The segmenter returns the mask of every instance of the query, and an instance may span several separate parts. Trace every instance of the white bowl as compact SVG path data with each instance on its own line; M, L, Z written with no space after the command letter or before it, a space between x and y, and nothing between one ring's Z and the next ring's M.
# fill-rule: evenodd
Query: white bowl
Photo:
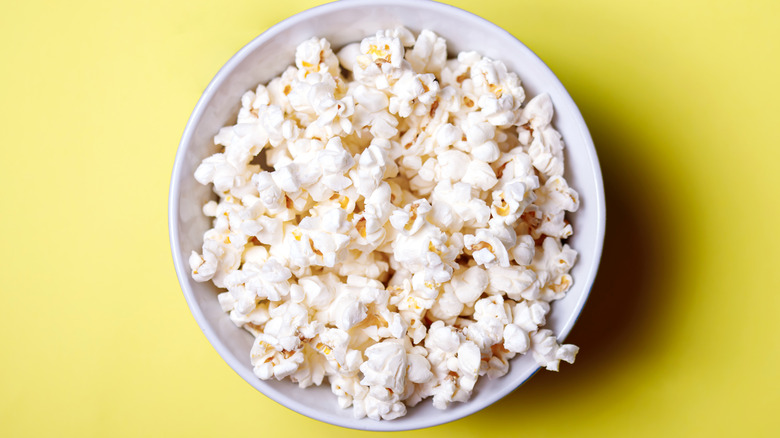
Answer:
M564 299L554 302L547 326L562 340L569 333L585 302L595 277L602 249L605 221L605 207L602 177L593 143L580 112L563 86L549 68L530 50L506 31L477 16L454 7L430 1L404 0L344 0L313 8L286 19L257 37L232 57L208 85L190 117L179 146L172 175L169 198L169 230L175 268L188 305L205 335L224 360L245 380L268 397L306 416L339 426L368 430L404 430L428 427L452 421L474 413L507 395L539 369L531 355L513 358L508 374L498 379L481 378L469 402L452 404L448 410L437 410L427 401L411 409L405 417L390 421L353 418L351 409L339 409L328 385L301 389L288 381L262 381L253 374L249 356L253 336L234 325L221 310L216 298L217 290L211 283L197 283L191 277L187 261L191 250L200 251L203 234L211 223L200 211L204 202L212 197L211 189L194 181L193 174L201 160L217 151L212 138L222 126L234 123L242 94L260 83L266 83L294 61L295 48L301 42L313 36L326 37L336 48L374 33L378 30L403 25L416 32L427 28L444 37L452 54L466 50L474 50L504 63L520 76L529 97L545 91L550 94L555 108L554 124L566 143L566 179L580 194L581 208L570 217L576 232L567 242L580 253L571 274L575 283Z

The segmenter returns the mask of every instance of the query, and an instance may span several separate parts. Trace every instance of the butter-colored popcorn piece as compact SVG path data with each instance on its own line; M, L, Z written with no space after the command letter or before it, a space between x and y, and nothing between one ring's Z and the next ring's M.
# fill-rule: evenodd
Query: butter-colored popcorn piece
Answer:
M389 63L394 67L400 67L404 57L404 47L401 39L392 36L391 32L383 31L379 31L375 36L369 37L361 41L360 46L360 50L372 63L380 62Z
M389 220L393 227L401 233L408 236L417 233L423 226L426 222L427 215L431 210L431 206L425 198L408 204L402 209L397 209L390 215Z
M339 64L338 59L331 49L330 43L324 38L312 38L296 46L295 63L298 69L306 73L319 73L326 72L334 76L339 75Z
M469 234L464 235L464 242L466 249L472 252L472 255L477 264L489 267L497 265L503 267L508 267L510 262L508 252L503 242L487 229L482 228L477 230L475 235Z

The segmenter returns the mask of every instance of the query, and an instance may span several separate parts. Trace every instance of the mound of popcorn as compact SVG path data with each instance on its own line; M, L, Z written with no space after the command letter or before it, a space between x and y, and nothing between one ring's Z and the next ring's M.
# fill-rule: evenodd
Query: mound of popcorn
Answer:
M217 295L220 305L234 323L256 336L250 353L255 375L262 379L289 379L302 387L328 383L342 408L352 407L355 418L394 419L428 397L437 409L468 400L479 377L497 378L508 372L510 358L530 353L541 366L556 371L561 360L572 363L579 348L560 344L551 330L544 328L552 301L562 298L573 283L569 273L577 253L561 241L573 234L564 214L578 209L578 195L563 178L564 162L562 136L552 127L553 105L547 93L528 99L517 75L500 62L469 51L448 60L446 40L425 29L416 36L405 28L380 31L335 53L327 40L313 38L298 45L294 63L278 77L243 95L236 125L223 127L213 140L225 149L205 159L193 175L203 185L211 184L219 200L206 202L202 211L213 219L213 227L206 232L201 253L192 252L189 261L195 281L210 281L226 291Z

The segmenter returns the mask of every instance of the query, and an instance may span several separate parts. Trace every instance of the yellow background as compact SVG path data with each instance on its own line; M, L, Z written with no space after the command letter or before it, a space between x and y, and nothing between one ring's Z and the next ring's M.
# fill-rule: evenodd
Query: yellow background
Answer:
M590 301L568 340L582 347L575 366L563 366L560 373L541 373L502 401L464 420L408 435L430 437L491 436L775 436L780 430L780 293L777 220L780 183L780 51L780 8L775 1L514 1L464 0L453 3L495 22L521 39L553 69L578 103L594 137L606 184L608 223L604 259ZM276 405L238 377L213 350L190 315L173 270L167 232L167 193L174 155L186 121L205 86L225 61L248 41L279 20L319 3L315 1L117 1L5 2L0 15L0 181L1 295L0 310L0 437L47 436L355 436L362 434L319 423Z

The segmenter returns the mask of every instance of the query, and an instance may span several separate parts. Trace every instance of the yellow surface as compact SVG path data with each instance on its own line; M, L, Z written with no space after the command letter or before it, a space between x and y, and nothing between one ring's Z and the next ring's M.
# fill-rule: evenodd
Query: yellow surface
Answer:
M780 430L780 305L778 213L780 84L780 8L775 1L516 1L463 0L455 3L510 30L549 64L572 94L590 125L605 175L609 219L603 266L584 314L568 340L583 347L574 366L564 366L559 374L543 373L499 403L462 421L407 435L431 437L490 436L775 436ZM318 3L307 1L173 1L7 2L0 17L0 99L2 212L0 216L2 295L0 307L0 437L33 436L355 436L360 434L310 420L271 402L234 374L207 342L187 309L172 267L167 230L167 191L175 150L188 117L207 82L236 50L275 22Z

